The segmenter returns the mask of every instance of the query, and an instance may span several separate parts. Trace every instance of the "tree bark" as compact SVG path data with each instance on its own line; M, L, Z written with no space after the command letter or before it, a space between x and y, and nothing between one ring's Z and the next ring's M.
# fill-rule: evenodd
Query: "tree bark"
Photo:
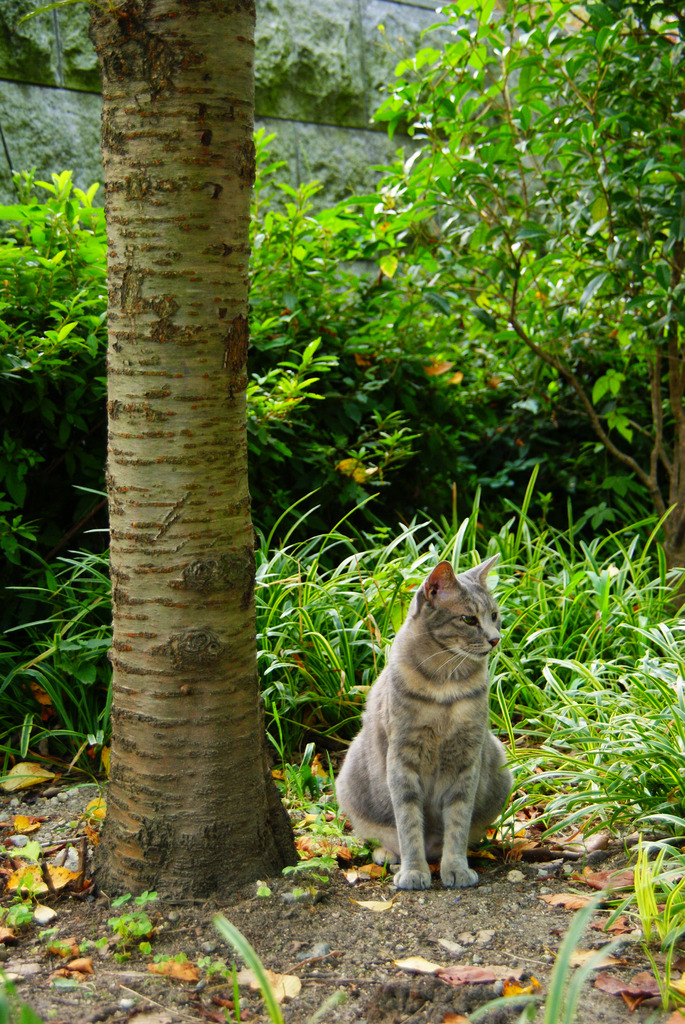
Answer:
M249 206L254 175L254 1L248 0L129 0L94 14L90 28L102 71L104 100L102 131L108 247L108 481L113 609L113 738L107 816L97 856L97 879L108 893L149 889L188 896L221 895L250 879L274 873L295 860L292 833L268 772L256 666L254 594L254 539L247 482L246 389Z

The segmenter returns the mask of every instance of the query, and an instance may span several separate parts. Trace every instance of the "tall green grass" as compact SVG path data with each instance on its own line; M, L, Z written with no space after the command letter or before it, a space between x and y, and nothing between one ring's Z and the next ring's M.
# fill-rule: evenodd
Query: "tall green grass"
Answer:
M388 647L407 610L413 592L439 559L448 559L461 571L494 553L502 557L491 580L504 614L504 640L491 659L493 727L509 737L519 802L542 804L550 829L581 819L585 827L641 825L677 828L685 813L684 621L669 611L670 583L657 539L660 524L652 520L637 521L610 535L587 541L583 522L559 532L530 516L535 481L532 477L523 509L514 509L497 534L484 536L478 524L478 504L463 522L417 523L358 534L343 523L336 529L303 542L274 544L273 535L261 538L257 553L256 598L259 671L270 737L283 761L294 760L307 743L343 748L356 732L367 692L384 663ZM108 730L108 586L106 561L90 554L63 560L51 591L43 595L47 615L24 628L19 646L6 639L0 651L0 696L6 728L0 739L0 751L25 754L43 744L69 758L83 745L106 741ZM285 514L300 537L307 519L294 509ZM47 715L35 694L47 693L54 713Z

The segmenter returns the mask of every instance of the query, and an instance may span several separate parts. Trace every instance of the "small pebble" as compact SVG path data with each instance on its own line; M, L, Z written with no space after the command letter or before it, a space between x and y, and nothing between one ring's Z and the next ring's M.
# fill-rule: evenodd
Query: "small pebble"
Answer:
M204 942L200 944L200 948L203 953L207 954L211 954L215 952L218 945L216 941L210 940Z
M9 801L9 805L11 808L15 808L19 806L20 806L20 801L18 797L14 797Z
M324 941L316 943L312 946L310 954L312 957L317 956L328 956L331 952L331 948L329 944Z
M298 894L292 892L288 892L281 894L281 899L286 903L292 904L293 903L303 903L312 902L312 894L306 890L305 892Z
M51 786L46 788L43 792L43 798L50 798L57 795L59 791L58 787L55 786Z
M540 895L546 895L551 894L552 890L546 887L541 887L538 891L539 896Z
M129 998L123 998L118 1001L118 1007L122 1010L130 1010L134 1008L136 1004L136 1000Z
M24 835L14 835L12 838L12 844L14 847L21 848L25 847L29 841L29 837Z
M180 912L173 910L167 914L167 919L169 923L177 923L180 919Z
M68 802L69 798L69 794L67 791L63 790L57 794L57 801L64 803Z
M520 870L515 869L508 872L507 877L508 881L512 883L519 883L523 881L525 876Z

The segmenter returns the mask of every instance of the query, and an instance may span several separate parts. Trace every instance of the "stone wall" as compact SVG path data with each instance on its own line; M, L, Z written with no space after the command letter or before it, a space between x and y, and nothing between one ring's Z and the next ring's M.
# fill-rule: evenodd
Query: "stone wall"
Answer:
M324 196L330 200L373 186L372 166L390 158L403 140L389 141L383 128L371 128L369 120L383 98L383 85L392 82L396 61L416 51L422 30L436 21L437 0L257 0L256 59L256 124L276 135L271 155L287 162L290 181L294 185L315 177L324 183ZM36 167L39 179L69 168L80 188L102 179L100 156L100 84L96 58L87 33L88 5L78 3L42 13L22 22L21 17L40 6L39 0L1 0L0 15L0 203L14 199L10 171Z

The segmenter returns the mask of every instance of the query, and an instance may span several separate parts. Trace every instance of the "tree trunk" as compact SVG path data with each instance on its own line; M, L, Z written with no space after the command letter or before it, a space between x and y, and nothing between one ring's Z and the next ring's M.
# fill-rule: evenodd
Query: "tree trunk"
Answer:
M108 480L113 608L113 736L107 817L97 858L98 880L108 893L151 889L188 896L219 895L250 879L274 873L295 859L291 830L268 773L256 667L254 592L254 540L247 483L246 390L249 207L254 174L253 117L254 0L128 0L92 16L91 33L100 60L104 97L102 128L108 246L109 324L108 379Z

